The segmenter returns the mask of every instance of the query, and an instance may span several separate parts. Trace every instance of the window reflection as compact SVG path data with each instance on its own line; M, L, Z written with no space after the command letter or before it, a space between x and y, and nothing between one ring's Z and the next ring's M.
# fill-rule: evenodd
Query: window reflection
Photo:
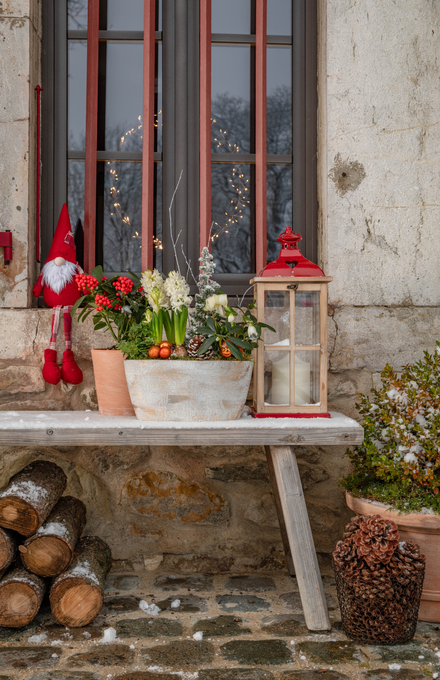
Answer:
M74 41L70 40L68 43L68 145L71 150L85 150L86 98L87 45L86 41Z
M69 160L68 163L68 197L67 199L69 214L72 226L75 230L79 219L84 225L84 199L85 177L85 161Z
M212 46L212 124L211 147L213 153L250 153L250 132L251 128L250 117L250 66L251 48L246 46Z
M88 4L87 0L68 0L68 30L82 30L87 29L87 20Z
M267 261L270 262L278 258L280 247L277 239L286 226L292 224L292 165L281 165L267 164Z
M119 0L107 0L107 30L143 30L144 14L144 0L124 0L124 3Z
M253 261L251 236L254 232L252 203L253 197L251 170L250 165L238 165L213 163L211 175L212 187L212 215L211 250L216 263L216 269L217 273L238 272L248 273L253 270L251 265Z
M267 51L267 152L271 154L292 154L292 56L290 47L269 47Z
M267 0L267 35L292 35L292 0Z
M212 33L246 34L250 34L251 30L251 0L212 0Z

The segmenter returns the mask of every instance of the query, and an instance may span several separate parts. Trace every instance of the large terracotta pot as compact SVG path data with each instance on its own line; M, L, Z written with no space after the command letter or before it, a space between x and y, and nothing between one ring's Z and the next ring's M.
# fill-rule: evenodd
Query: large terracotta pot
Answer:
M221 421L238 419L245 404L254 364L249 361L227 361L213 360L209 361L147 360L126 360L124 364L130 396L138 419L152 421Z
M128 416L134 416L135 414L131 401L127 385L124 368L124 361L122 352L118 350L91 350L92 356L96 388L99 411L101 415Z
M398 511L392 510L370 501L356 498L346 492L346 500L348 507L358 515L369 515L378 514L387 519L394 521L398 526L400 536L403 541L412 541L420 546L421 553L426 556L426 566L425 577L418 618L423 621L440 623L440 515L416 513L406 514L399 514Z

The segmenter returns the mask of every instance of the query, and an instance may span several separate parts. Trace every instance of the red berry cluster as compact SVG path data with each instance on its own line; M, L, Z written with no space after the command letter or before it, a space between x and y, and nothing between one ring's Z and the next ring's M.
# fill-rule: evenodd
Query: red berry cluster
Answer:
M114 286L116 290L125 295L131 293L133 287L133 283L131 279L127 277L118 277L118 279L113 282L113 287ZM121 296L117 294L118 297Z
M102 311L104 307L111 308L112 304L108 297L105 295L101 295L97 294L95 297L95 304L97 305L97 309L98 311Z
M83 294L88 294L92 292L98 285L98 280L94 277L90 275L86 274L80 274L75 276L75 280L79 291Z

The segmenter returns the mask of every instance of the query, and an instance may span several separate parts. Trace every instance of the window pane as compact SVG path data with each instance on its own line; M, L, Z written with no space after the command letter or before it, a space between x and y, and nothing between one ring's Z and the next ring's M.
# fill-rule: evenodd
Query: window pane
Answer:
M291 356L290 352L265 351L264 356L264 397L265 405L279 405L288 406L290 403L290 364Z
M320 295L319 291L297 291L295 294L295 345L320 345Z
M143 43L120 43L108 41L107 45L106 58L106 68L102 70L106 77L105 145L107 150L142 151L142 111L143 89Z
M154 247L153 254L153 267L161 271L163 270L163 240L162 211L162 163L154 163L155 175L155 208L154 215L155 219L154 228L154 236L153 243Z
M162 43L158 43L156 46L156 70L155 79L156 83L155 88L155 115L154 119L155 131L155 151L162 152L163 115L163 105L162 94L163 90L162 75Z
M251 237L254 233L253 223L253 196L251 176L251 166L213 163L211 179L212 183L212 218L213 224L211 237L212 245L211 250L215 260L217 273L251 273L254 268L253 246Z
M292 35L292 0L267 0L267 35Z
M85 150L85 145L86 100L87 43L84 41L74 41L70 40L68 43L68 145L70 150Z
M267 51L267 152L271 154L292 154L292 52L290 47L270 47Z
M251 0L212 0L212 33L251 34Z
M87 29L87 20L88 4L87 0L68 0L68 30L80 30Z
M162 24L163 0L156 0L156 30L158 31L163 31Z
M275 328L275 333L269 329L263 329L263 337L265 345L274 345L278 344L288 346L290 345L290 291L266 291L264 302L264 322Z
M68 163L68 199L67 199L69 214L72 226L75 231L78 220L81 220L82 225L84 225L84 198L85 176L85 161L69 160Z
M103 221L103 267L105 271L111 272L126 271L140 271L141 267L142 199L142 164L129 162L105 162L104 167L104 189L103 202L98 198L98 223ZM102 216L99 215L102 210Z
M280 251L280 245L276 240L288 225L292 224L292 165L275 165L269 164L267 167L267 257L268 263L278 258Z
M124 0L124 3L119 0L107 0L107 30L143 30L144 12L144 0Z
M212 120L211 148L214 153L226 153L233 152L250 153L250 66L251 48L246 46L212 46Z

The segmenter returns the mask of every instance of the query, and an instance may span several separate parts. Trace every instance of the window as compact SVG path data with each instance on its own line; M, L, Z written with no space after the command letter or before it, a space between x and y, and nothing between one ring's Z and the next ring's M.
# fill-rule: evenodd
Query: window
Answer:
M277 236L289 224L303 236L303 249L307 257L316 259L316 0L125 0L52 0L43 7L43 177L42 216L46 229L42 238L43 255L47 254L62 203L67 200L79 242L84 225L84 267L89 270L99 262L107 272L138 271L153 266L167 271L175 267L175 254L186 270L186 257L196 271L200 248L209 242L217 264L217 277L226 293L244 290L250 277L278 254ZM173 204L172 223L174 239L178 238L176 254L172 245L168 209L180 175L180 184Z

